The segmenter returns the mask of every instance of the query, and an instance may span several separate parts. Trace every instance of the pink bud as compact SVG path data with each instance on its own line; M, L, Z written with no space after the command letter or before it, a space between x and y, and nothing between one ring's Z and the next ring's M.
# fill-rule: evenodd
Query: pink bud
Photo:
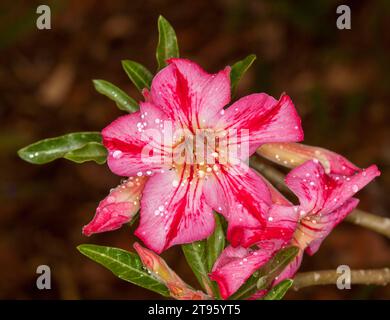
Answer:
M325 169L327 174L337 174L347 176L351 175L361 170L345 158L333 152L322 148L295 143L271 143L262 145L256 152L269 160L289 168L294 168L304 163L309 160L319 161Z

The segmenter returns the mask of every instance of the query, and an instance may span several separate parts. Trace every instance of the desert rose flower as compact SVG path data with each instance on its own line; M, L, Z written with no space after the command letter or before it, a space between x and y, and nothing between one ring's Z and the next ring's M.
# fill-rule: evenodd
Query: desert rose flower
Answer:
M311 255L315 253L324 239L338 223L342 221L357 205L359 201L352 196L361 189L373 179L380 174L376 166L372 166L353 175L349 176L332 174L328 175L318 160L309 161L293 170L286 176L286 182L289 187L298 197L300 201L300 206L294 206L269 184L269 187L274 204L270 218L274 217L265 230L262 239L258 238L255 248L248 249L241 247L235 247L230 246L225 249L215 263L210 277L218 283L222 297L226 299L239 289L242 284L257 270L269 261L275 253L287 244L297 246L300 250L297 256L278 277L273 284L274 285L287 278L292 278L300 266L304 251ZM270 232L270 228L284 230L278 233ZM261 296L266 292L262 290L257 296ZM295 222L300 219L298 228ZM291 212L296 212L296 216Z
M298 269L301 263L304 251L310 255L312 255L317 252L322 242L328 235L358 204L359 200L353 197L353 196L376 177L380 175L378 168L373 165L350 176L334 174L326 174L324 167L317 160L307 162L291 171L286 178L286 184L298 197L300 204L297 210L300 216L300 221L297 229L294 234L291 244L299 247L300 251L296 258L283 272L278 279L278 282L284 279L292 277Z
M275 203L271 208L267 226L256 240L256 245L250 248L228 246L221 254L214 265L210 277L210 278L218 283L222 298L226 299L238 290L245 281L257 270L267 263L274 255L278 251L290 243L296 228L299 217L297 207L292 205L287 199L271 186L272 199ZM257 299L267 291L261 290L256 295Z
M171 59L168 66L161 70L153 79L150 91L144 90L145 102L140 102L140 111L117 119L102 131L103 143L109 152L108 165L115 174L127 177L147 177L141 200L140 224L135 233L150 248L159 253L173 245L191 242L206 238L214 231L214 210L223 214L229 223L227 236L233 245L250 246L263 231L267 224L272 201L270 192L264 180L245 164L247 159L261 144L275 142L295 142L304 139L299 117L289 97L283 94L279 101L263 93L250 95L240 99L225 109L230 101L230 67L215 74L208 74L193 62L183 59Z

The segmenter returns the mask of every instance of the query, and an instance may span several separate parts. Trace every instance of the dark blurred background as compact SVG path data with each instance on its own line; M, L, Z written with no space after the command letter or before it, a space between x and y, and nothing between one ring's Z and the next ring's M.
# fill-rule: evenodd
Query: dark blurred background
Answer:
M389 90L390 84L390 1L343 1L321 0L312 1L200 0L103 1L99 0L45 1L52 8L52 30L36 29L36 8L42 1L0 1L0 165L1 170L0 191L0 298L35 299L128 299L159 298L152 293L115 278L110 272L80 254L75 247L86 242L130 249L134 239L128 226L117 231L87 238L81 235L81 227L92 219L97 204L120 179L112 174L106 166L89 163L78 165L62 159L41 167L25 163L15 155L18 149L37 140L74 131L100 130L121 114L114 104L93 90L91 79L102 78L117 84L135 98L142 99L121 68L121 59L134 59L155 70L155 49L157 42L157 16L163 14L176 29L182 56L194 59L210 72L214 72L254 52L259 58L240 83L238 96L264 91L278 97L284 90L291 96L302 118L307 144L319 145L343 154L362 168L376 162L383 175L360 193L361 208L383 216L390 216ZM327 239L314 257L306 257L301 270L329 269L345 263L355 269L390 266L389 242L384 237L359 227L342 222ZM340 291L334 286L321 286L288 293L287 299L390 299L389 287L353 286L351 290ZM163 255L179 274L196 286L179 248L172 248ZM52 272L52 290L38 290L35 285L37 267L40 263L50 265ZM352 30L337 30L336 25L336 6L347 3L352 9Z

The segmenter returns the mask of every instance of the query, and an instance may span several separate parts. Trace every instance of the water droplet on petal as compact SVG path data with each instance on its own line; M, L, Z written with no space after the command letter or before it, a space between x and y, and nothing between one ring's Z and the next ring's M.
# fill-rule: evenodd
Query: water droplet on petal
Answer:
M176 180L173 180L172 184L175 188L176 187L179 185L179 182Z
M107 201L108 203L112 203L115 202L115 197L113 196L109 196L108 198L107 196Z
M112 155L114 159L120 159L122 155L122 151L118 150L115 150Z

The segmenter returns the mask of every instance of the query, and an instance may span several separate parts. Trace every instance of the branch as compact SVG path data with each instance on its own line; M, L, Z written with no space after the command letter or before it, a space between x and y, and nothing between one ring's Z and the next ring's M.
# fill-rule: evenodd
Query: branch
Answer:
M338 279L342 274L337 272L336 270L322 270L324 271L305 272L296 274L294 278L293 287L294 290L298 290L305 287L319 285L323 285L336 284ZM390 283L390 268L384 268L382 269L358 270L351 270L351 284L378 285L386 285Z
M390 238L390 218L381 217L358 209L356 209L350 213L345 220L349 222L371 230L386 236L386 237ZM284 179L285 177L283 173L269 165L262 162L258 156L252 156L250 159L250 166L252 167L263 175L275 185L275 187L282 191L291 195L292 193L290 189L285 185Z
M386 237L390 238L390 219L388 218L382 217L363 211L359 209L356 209L346 217L345 221L364 227L386 236Z

